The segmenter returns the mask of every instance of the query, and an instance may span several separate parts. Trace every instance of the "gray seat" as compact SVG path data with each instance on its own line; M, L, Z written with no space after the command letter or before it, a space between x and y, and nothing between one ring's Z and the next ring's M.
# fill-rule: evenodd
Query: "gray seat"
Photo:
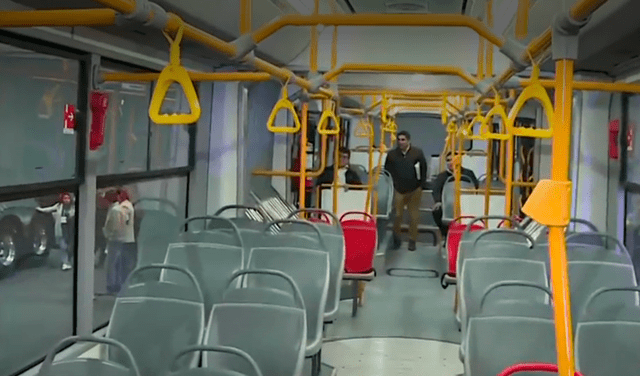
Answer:
M572 317L579 318L584 309L591 295L596 291L602 288L611 288L633 286L637 286L635 272L632 265L594 261L569 261L568 267L571 295L571 305ZM596 310L601 305L610 305L614 302L609 299L618 298L615 294L608 294L604 297L600 297L592 306ZM577 325L577 320L573 319L574 333ZM625 296L630 299L630 294Z
M372 207L377 205L377 218L389 218L393 208L394 189L393 180L389 172L383 169L380 173L378 181L374 189L377 194L377 202L374 202L376 195L372 195L371 199ZM382 167L378 166L374 171L374 173Z
M258 365L249 354L239 349L225 346L211 346L202 345L198 346L192 346L180 352L174 359L174 363L180 359L184 355L194 352L213 352L231 355L235 357L240 361L244 361L250 368L250 373L242 373L232 370L219 367L197 368L193 368L183 371L179 371L170 373L166 376L262 376L262 373Z
M66 338L59 342L47 355L37 376L85 376L89 375L96 376L141 376L135 360L129 349L121 343L113 339L100 337L86 336L76 336ZM122 354L122 359L126 359L123 365L107 360L87 358L75 358L58 361L54 363L54 358L56 354L63 349L77 342L91 342L108 346L118 349Z
M267 219L265 215L259 208L246 205L226 205L214 213L214 216L219 217L225 212L232 210L236 210L236 217L227 218L232 222L241 230L252 230L257 231L262 230ZM243 211L244 216L238 215L237 211ZM214 227L212 222L209 229L213 229Z
M115 301L106 336L120 342L130 350L136 360L141 376L156 376L168 371L171 359L180 351L186 347L201 344L203 336L204 322L204 299L197 280L193 274L178 265L154 264L135 269L130 275L124 287ZM180 281L188 281L188 284L180 284L161 280L138 283L136 277L146 270L151 269L170 270L183 273L187 278ZM107 347L107 360L126 365L129 360ZM198 359L194 353L191 357L183 357L178 365L180 369L196 366Z
M270 304L291 307L305 308L301 292L293 279L281 271L265 269L246 269L235 272L228 281L227 288L223 296L223 303L255 303ZM274 288L262 278L260 278L266 275L270 275L280 277L290 285L291 293L280 289ZM238 277L242 277L240 284L234 283Z
M250 253L249 268L256 269L263 269L278 270L290 276L299 288L302 295L306 311L307 323L307 335L306 356L311 356L318 353L322 344L323 319L327 300L330 273L329 268L329 256L328 252L289 247L255 248ZM268 280L269 285L285 291L291 290L281 279L270 276L264 276L264 281Z
M243 268L244 262L243 249L240 247L221 244L203 243L174 243L169 246L166 257L165 263L184 267L195 276L203 292L205 308L205 316L208 316L212 306L222 301L222 296L229 279L235 272ZM162 280L170 282L184 281L185 274L169 270L163 272Z
M594 232L588 233L574 233L566 237L567 247L567 255L568 261L589 261L602 262L619 263L632 265L631 255L627 249L617 238L607 234ZM572 241L578 239L577 243Z
M470 319L467 340L464 344L464 351L466 355L464 363L464 376L494 376L499 374L506 368L517 363L557 363L555 340L555 328L553 319L545 318L511 316L507 314L499 316L486 316L480 315ZM529 372L522 375L535 376L545 376L550 374L541 372Z
M195 217L191 217L184 221L180 228L184 230L187 226L191 227L188 230L179 234L178 241L185 243L211 243L229 245L243 247L243 243L238 226L229 219L215 216L199 216ZM202 227L196 225L195 221L203 221Z
M339 220L333 213L318 209L303 209L292 213L290 217L302 212L320 213L325 217L331 220L331 223L313 223L320 233L323 239L329 253L330 271L329 287L324 317L324 322L331 322L335 320L339 308L342 278L344 273L345 255L344 235Z
M298 376L302 372L305 354L306 334L305 310L301 308L258 303L224 303L215 305L212 310L206 335L206 344L210 346L221 346L232 347L242 350L254 359L264 376ZM207 352L203 358L203 366L207 368L221 368L233 371L245 375L251 374L252 370L246 361L236 356L212 352Z
M547 254L534 247L534 240L530 235L518 230L502 229L488 229L490 230L478 231L474 241L469 245L465 246L464 250L460 249L458 254L457 265L459 273L458 276L462 276L464 263L468 260L478 258L488 257L509 258L543 261L547 258Z
M137 267L163 262L165 258L167 249L169 245L177 240L179 232L179 218L170 213L158 210L151 210L145 209L144 216L141 221L139 233L137 241L138 251Z
M461 327L463 338L467 333L468 320L479 312L481 302L485 292L494 283L508 280L512 281L527 282L544 287L548 287L548 282L545 263L538 261L501 258L477 258L465 260L460 281L460 309ZM506 287L492 293L492 299L505 299L530 302L547 303L548 295L543 292L532 289L524 289L516 287Z
M455 220L454 213L455 189L455 180L454 176L450 176L444 185L442 191L442 218L445 223ZM475 185L471 182L469 178L463 175L460 182L462 189L475 189Z
M591 376L636 376L640 367L640 359L637 352L640 347L640 308L637 304L637 296L640 291L639 287L624 287L620 288L604 288L593 293L589 298L584 311L577 326L575 340L576 366L583 374ZM603 296L607 296L608 303L599 310L594 308L593 301L602 300ZM620 301L607 295L617 295L623 292L627 295L627 299Z

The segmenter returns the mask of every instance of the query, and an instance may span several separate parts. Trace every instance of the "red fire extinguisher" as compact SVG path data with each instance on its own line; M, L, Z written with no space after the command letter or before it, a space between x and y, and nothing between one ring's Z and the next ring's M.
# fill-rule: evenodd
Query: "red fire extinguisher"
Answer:
M90 134L90 144L89 146L92 151L96 150L103 144L104 140L105 123L108 106L108 102L109 94L104 92L93 91L91 94L90 103L92 114L92 118Z

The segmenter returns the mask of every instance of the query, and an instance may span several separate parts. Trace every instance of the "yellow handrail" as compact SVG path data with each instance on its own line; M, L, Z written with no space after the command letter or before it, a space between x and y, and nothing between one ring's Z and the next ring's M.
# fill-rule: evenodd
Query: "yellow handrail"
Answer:
M492 109L486 114L481 124L481 128L480 132L481 136L488 140L506 140L511 139L512 135L508 126L509 119L506 113L504 108L500 102L500 96L496 92L495 98L494 105ZM493 117L498 116L502 121L503 125L508 133L495 133L490 130L490 124L493 124Z
M282 91L282 96L275 105L272 110L267 122L267 126L268 130L274 133L294 133L298 132L301 128L300 120L296 112L295 108L293 104L288 98L288 91L287 87L288 83L287 81L283 86ZM294 123L294 127L282 126L274 126L275 121L278 111L283 109L288 110L292 115Z
M336 135L340 133L340 123L338 118L335 114L335 103L331 101L329 106L325 106L322 112L317 128L318 133L322 135ZM335 123L333 128L329 128L329 121L331 120ZM326 105L327 100L324 104Z
M538 65L534 65L531 80L531 85L527 86L516 100L509 114L506 124L508 132L516 136L539 138L551 138L553 135L553 105L545 88L540 83L538 79L540 70ZM548 121L549 129L536 129L520 127L515 127L515 122L518 115L526 103L526 102L532 99L537 100L542 106Z
M180 45L184 31L184 23L179 28L174 40L166 32L162 32L170 43L170 63L161 72L152 96L149 108L149 115L152 121L157 124L169 125L180 124L191 124L197 122L201 114L201 110L198 97L192 82L186 69L180 63ZM168 90L173 82L180 84L183 90L190 107L190 113L178 114L161 114L160 111Z

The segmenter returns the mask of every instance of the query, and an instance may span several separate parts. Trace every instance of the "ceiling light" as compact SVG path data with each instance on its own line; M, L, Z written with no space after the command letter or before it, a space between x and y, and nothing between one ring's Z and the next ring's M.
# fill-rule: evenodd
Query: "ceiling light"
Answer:
M424 11L424 12L428 11L426 0L386 0L385 3L385 7L392 10L396 11L411 12Z

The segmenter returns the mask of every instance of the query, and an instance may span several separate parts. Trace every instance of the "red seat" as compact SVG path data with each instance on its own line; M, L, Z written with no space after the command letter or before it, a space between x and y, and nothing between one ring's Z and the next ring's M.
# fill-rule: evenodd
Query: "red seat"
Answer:
M473 216L464 216L456 219L450 224L447 237L448 268L447 274L451 277L456 277L456 265L460 242L468 224L460 223L464 219L473 219ZM471 232L485 229L484 226L477 224L473 224L470 229Z
M346 212L341 216L340 221L343 231L345 242L345 273L369 273L373 271L373 266L375 254L377 247L377 229L375 220L371 215L361 212ZM347 220L343 219L348 215L361 215L365 219L351 219Z

